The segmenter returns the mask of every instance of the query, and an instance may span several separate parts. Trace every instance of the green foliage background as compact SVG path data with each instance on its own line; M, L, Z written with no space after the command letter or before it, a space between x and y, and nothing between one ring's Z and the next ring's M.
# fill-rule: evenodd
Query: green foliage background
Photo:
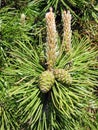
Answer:
M98 130L98 115L97 108L98 110L97 96L96 96L98 92L97 88L98 84L97 77L98 79L98 61L96 57L98 57L98 4L97 0L33 0L1 0L0 19L0 130L18 130L22 129L35 130L59 130L63 128L65 130ZM61 14L62 10L70 10L72 15L72 27L73 35L72 39L73 53L70 55L65 55L61 53L60 57L58 57L54 68L68 68L67 64L73 59L73 65L69 70L73 78L73 82L72 87L64 87L67 85L59 83L55 79L55 85L51 91L50 100L39 91L38 84L38 78L42 72L46 70L44 55L43 51L45 47L46 37L46 28L45 15L51 5L55 13L56 21L57 28L60 36L58 42L60 42L62 38L62 25ZM20 17L23 12L26 16L26 23L23 25L20 24ZM59 105L61 101L66 106L67 110L63 112L59 110ZM91 110L94 112L87 112ZM47 98L47 102L44 100ZM48 110L46 109L48 104ZM45 110L43 112L43 106ZM63 94L66 93L66 95ZM93 94L96 93L96 95Z

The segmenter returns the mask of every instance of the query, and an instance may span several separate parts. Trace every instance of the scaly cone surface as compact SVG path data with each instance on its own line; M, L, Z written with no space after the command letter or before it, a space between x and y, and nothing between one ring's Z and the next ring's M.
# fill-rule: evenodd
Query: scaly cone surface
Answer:
M55 69L54 71L54 75L57 80L63 83L70 84L72 83L72 79L70 73L67 71L63 69Z
M54 83L54 79L55 81L53 73L51 71L47 70L48 71L44 71L41 75L39 80L39 84L40 90L44 93L46 93L50 90Z

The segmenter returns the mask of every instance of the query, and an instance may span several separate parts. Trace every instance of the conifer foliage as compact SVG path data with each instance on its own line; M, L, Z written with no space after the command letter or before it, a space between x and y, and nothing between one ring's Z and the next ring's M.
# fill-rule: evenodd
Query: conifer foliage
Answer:
M28 41L23 41L19 40L15 41L15 46L12 47L9 53L8 64L5 68L2 73L3 76L0 78L1 82L1 86L2 92L0 102L0 130L17 130L21 129L30 130L80 130L88 130L86 129L94 130L98 130L98 125L95 118L93 114L89 112L90 104L92 104L94 99L93 90L94 86L98 86L97 76L98 78L98 71L96 67L98 64L97 58L98 54L98 50L94 47L92 49L87 39L83 38L79 41L75 36L71 37L72 33L71 26L71 16L70 11L63 11L62 15L63 23L63 41L59 43L59 40L55 22L55 17L52 8L50 8L50 12L46 13L47 36L46 41L45 48L42 44L39 46L34 46ZM45 49L43 59L44 57L43 63L42 63L38 52L42 53L41 48ZM10 87L5 90L3 87L4 85L6 89L6 81ZM23 22L25 25L25 19Z

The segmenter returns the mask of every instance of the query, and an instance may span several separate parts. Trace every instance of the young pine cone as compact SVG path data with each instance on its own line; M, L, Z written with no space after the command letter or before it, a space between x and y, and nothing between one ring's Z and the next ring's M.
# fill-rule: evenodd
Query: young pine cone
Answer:
M57 80L63 83L70 84L72 83L72 78L68 71L67 71L63 69L55 69L54 71L54 75Z
M44 93L46 93L50 90L54 83L55 79L53 73L50 71L49 70L42 72L42 73L39 79L39 86L40 90Z

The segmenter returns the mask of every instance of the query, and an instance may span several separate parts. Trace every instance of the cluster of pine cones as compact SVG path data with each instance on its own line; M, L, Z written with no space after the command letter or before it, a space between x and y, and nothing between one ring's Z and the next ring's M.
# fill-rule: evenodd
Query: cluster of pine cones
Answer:
M56 79L58 82L64 83L68 85L70 85L72 82L72 78L69 72L63 69L55 69L52 71L47 70L41 73L43 74L40 75L39 82L39 87L40 89L43 93L47 93L52 87L52 85L53 87Z

